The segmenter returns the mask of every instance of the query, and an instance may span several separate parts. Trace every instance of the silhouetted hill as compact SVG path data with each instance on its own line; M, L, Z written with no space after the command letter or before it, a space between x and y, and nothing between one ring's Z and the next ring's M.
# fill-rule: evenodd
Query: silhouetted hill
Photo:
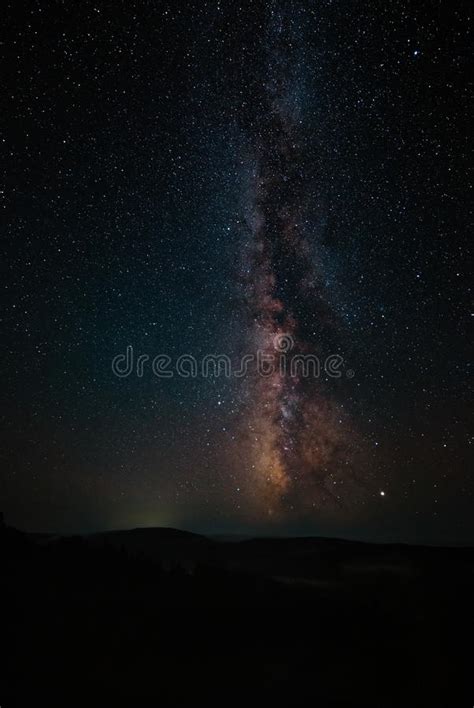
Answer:
M372 581L374 575L400 577L415 574L444 572L447 566L474 565L474 548L445 548L396 544L378 544L333 538L311 537L269 537L238 539L215 538L177 529L157 527L121 530L92 534L84 537L85 542L97 547L110 548L126 552L129 556L153 561L180 564L189 570L199 563L222 569L283 580L316 581L333 582Z
M183 552L185 556L189 551L193 555L201 549L209 546L211 542L205 536L172 528L150 527L152 528L139 528L91 534L85 539L94 544L107 545L117 548L123 548L131 552L141 553L149 557L158 556L163 553L170 553L178 556Z
M4 602L2 606L2 638L9 658L0 695L2 706L31 699L71 705L124 700L137 704L146 697L161 705L191 705L223 701L231 686L233 702L269 702L393 706L404 705L457 706L472 695L471 664L468 650L474 591L474 550L469 548L436 548L372 544L321 538L272 538L227 542L173 529L134 529L80 537L30 536L6 527L0 534Z
M169 541L196 542L201 542L209 540L205 536L188 531L167 527L137 527L137 528L122 530L115 530L93 534L92 533L91 537L107 539L123 539L130 538L149 541L152 538L154 542Z

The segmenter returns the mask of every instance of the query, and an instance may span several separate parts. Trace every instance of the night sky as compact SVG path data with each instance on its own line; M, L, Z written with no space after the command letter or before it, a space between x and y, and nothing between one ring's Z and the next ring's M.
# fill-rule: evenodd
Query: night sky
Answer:
M9 2L2 23L2 148L5 177L2 193L2 420L0 500L7 522L26 530L75 532L139 526L172 526L209 533L318 534L370 539L449 543L474 543L472 439L469 434L469 326L472 322L469 249L471 227L469 2L351 2L347 0L139 2ZM279 354L289 342L292 354L341 357L340 376L292 376L278 369L266 377L252 368L245 376L155 376L150 365L155 355L228 356L234 365L244 354ZM128 348L150 358L140 375L115 376L111 361Z

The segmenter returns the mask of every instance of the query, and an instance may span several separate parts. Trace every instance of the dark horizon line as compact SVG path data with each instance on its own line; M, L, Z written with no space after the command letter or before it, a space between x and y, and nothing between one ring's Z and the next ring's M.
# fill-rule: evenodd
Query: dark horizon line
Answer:
M212 540L236 538L235 542L253 540L302 540L307 539L379 546L402 546L414 548L470 549L474 550L474 542L462 542L445 544L425 541L417 542L398 540L369 540L365 538L344 536L290 532L286 533L270 533L240 532L234 531L230 532L220 531L213 532L192 530L185 528L179 528L175 526L137 526L95 530L70 532L62 531L28 531L5 523L5 528L15 530L28 536L48 536L61 538L84 537L142 530L164 530L181 532L191 534Z

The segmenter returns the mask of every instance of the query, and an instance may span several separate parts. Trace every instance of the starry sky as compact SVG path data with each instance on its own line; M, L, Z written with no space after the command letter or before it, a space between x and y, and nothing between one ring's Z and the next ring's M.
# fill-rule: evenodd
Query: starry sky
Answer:
M8 522L26 530L75 532L162 524L210 533L318 534L370 539L436 543L474 543L474 529L469 374L471 309L469 249L471 219L469 35L470 2L349 0L137 2L9 2L2 26L2 209L1 506ZM156 355L195 357L223 353L235 364L258 351L278 359L288 344L292 355L339 356L341 375L293 376L277 367L269 376L251 367L243 376L155 376L150 363ZM128 349L150 358L141 372L118 378L111 361Z

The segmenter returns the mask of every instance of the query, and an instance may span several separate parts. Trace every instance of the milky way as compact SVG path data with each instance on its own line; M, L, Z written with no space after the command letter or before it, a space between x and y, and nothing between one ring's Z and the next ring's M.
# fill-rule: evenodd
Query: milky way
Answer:
M336 322L324 292L322 273L318 272L303 224L305 214L307 185L299 127L302 122L297 103L292 97L295 79L291 61L292 38L283 16L273 15L268 38L267 73L260 94L261 120L253 128L254 168L247 228L250 247L246 253L244 284L250 327L250 345L274 366L265 375L258 371L248 384L251 403L244 444L251 446L253 478L257 498L266 514L277 517L292 511L333 509L358 499L362 481L356 470L355 453L359 445L358 438L342 406L334 400L326 385L324 372L295 370L291 368L293 357L312 354L323 364L323 357L332 353L328 348Z
M472 229L470 168L471 114L469 3L346 2L303 0L192 0L188 2L38 3L7 3L4 15L4 183L0 203L4 221L2 299L1 507L9 524L35 531L75 531L164 524L212 533L328 533L382 539L474 542L470 370L473 289L468 264ZM287 356L317 355L322 370L318 377L249 371L247 376L155 377L150 366L154 357L225 355L238 364L241 355L279 356L287 346ZM116 377L110 363L129 348L149 359L143 376ZM341 356L340 379L325 375L324 363L331 354Z

